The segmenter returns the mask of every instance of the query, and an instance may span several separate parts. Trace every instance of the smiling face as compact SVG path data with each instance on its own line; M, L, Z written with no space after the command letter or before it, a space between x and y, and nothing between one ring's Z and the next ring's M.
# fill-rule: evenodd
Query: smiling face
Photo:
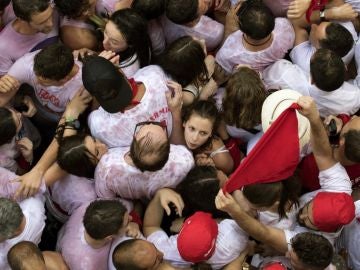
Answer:
M184 135L187 147L192 150L196 149L205 144L212 135L213 129L213 123L210 119L204 118L196 114L192 114L189 119L185 122L183 123L184 131Z
M128 45L126 40L125 38L114 23L112 21L108 21L108 22L105 27L104 34L103 46L105 50L107 50L117 52L121 52L127 49Z

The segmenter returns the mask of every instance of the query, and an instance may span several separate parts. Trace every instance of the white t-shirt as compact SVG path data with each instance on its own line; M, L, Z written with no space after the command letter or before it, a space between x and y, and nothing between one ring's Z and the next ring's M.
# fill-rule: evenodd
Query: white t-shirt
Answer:
M216 242L216 246L214 254L205 262L211 265L212 269L220 269L238 257L242 251L246 248L248 240L248 235L238 226L234 220L226 219L218 223L218 234ZM163 231L156 231L147 237L147 240L153 243L160 251L164 253L164 259L177 267L187 267L191 265L191 263L186 261L181 257L177 248L177 240L178 234L170 237Z
M345 226L344 227L340 236L337 240L337 249L339 250L343 248L348 252L348 254L347 265L352 269L360 269L360 251L359 247L360 233L360 221L356 219L354 219L351 223Z
M8 5L4 10L3 14L2 14L1 18L3 25L7 25L10 21L14 20L16 17L14 13L12 4L11 1L9 5L8 3ZM0 31L1 33L1 29Z
M310 74L310 62L312 55L316 52L316 48L309 42L311 41L306 41L304 42L299 44L293 48L290 54L290 57L293 63L296 64L303 70L308 74ZM354 40L357 40L357 34L355 29L352 23L350 22L336 22L345 27L352 35ZM353 47L342 59L346 65L348 65L352 59L354 55L355 50L353 45Z
M172 126L172 117L167 104L165 93L168 89L167 84L166 86L167 79L161 68L157 66L151 65L141 69L135 74L134 78L136 82L142 82L144 85L146 90L143 97L138 105L126 111L111 114L107 112L101 107L90 114L88 118L88 124L92 135L102 141L110 147L117 147L130 146L132 140L135 127L137 123L145 121L156 121L160 122L164 121L166 122L169 134L171 134Z
M20 81L20 83L27 83L33 87L37 98L40 103L51 111L56 113L60 113L65 111L66 106L76 93L83 85L82 80L82 63L78 61L75 62L79 69L75 76L68 81L62 86L45 86L39 83L36 75L33 69L34 63L34 57L40 50L25 55L16 61L14 65L9 70L8 74L14 77Z
M58 42L58 23L59 17L54 9L53 16L53 27L52 31L47 34L41 33L37 33L34 35L27 35L21 34L15 31L13 27L13 21L8 23L0 33L0 76L5 75L16 60L23 56L25 54L42 48L50 44Z
M136 53L129 58L119 63L119 67L120 67L122 71L128 79L132 78L140 68L140 62L138 58Z
M272 33L273 37L273 41L269 47L263 50L256 52L250 51L245 48L243 44L243 33L239 30L230 35L216 55L216 62L225 70L229 73L232 73L235 67L240 64L244 65L248 65L253 69L260 71L276 61L283 58L289 49L293 47L295 36L294 29L288 19L282 18L275 18L275 27Z
M85 230L83 223L83 217L89 203L86 203L78 208L71 216L69 220L64 224L58 235L57 249L62 255L65 261L71 270L107 270L107 260L110 249L111 242L98 249L94 249L86 242L84 234Z
M164 167L160 170L153 172L148 171L142 172L138 169L128 164L125 160L125 155L130 151L129 147L117 148L110 149L101 159L98 164L95 171L95 189L98 197L109 198L113 198L117 196L127 199L131 199L152 198L156 191L161 188L166 187L175 188L179 184L194 165L194 161L192 153L186 147L179 145L170 145L170 151L169 158Z
M167 43L168 45L179 38L185 36L191 36L195 37L199 39L204 39L208 51L212 51L216 49L220 44L223 38L224 32L224 25L204 15L201 16L200 19L196 25L192 27L189 27L184 25L176 24L171 21L164 15L161 19L161 21Z
M330 92L323 91L317 88L316 86L309 83L309 76L297 66L286 60L280 60L275 63L263 71L263 79L268 88L277 89L283 89L288 88L296 91L303 95L310 96L314 98L321 116L324 117L331 115L346 114L351 115L358 111L360 107L360 89L357 87L345 81L340 88Z
M351 195L352 191L352 185L349 177L345 169L340 163L336 163L335 165L325 170L319 172L319 180L321 189L308 193L304 194L300 199L299 208L300 209L310 201L320 192L343 192ZM291 244L291 239L299 233L304 232L311 232L316 234L320 234L329 240L331 244L334 244L335 239L341 234L341 228L337 231L332 233L316 231L311 230L305 227L303 227L297 224L293 230L284 230L287 243Z
M30 241L36 244L40 242L43 229L44 229L46 216L45 217L44 199L42 195L37 195L39 196L29 198L19 203L20 206L26 220L26 224L24 229L22 233L16 237L5 241L0 243L0 270L10 270L7 260L7 254L11 247L18 243L22 241Z

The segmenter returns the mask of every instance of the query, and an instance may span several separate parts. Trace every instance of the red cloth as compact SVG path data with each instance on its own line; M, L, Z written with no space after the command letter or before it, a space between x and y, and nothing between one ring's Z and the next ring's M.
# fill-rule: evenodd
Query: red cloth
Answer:
M237 189L250 184L259 183L268 183L283 180L293 175L294 172L299 161L299 149L298 126L298 122L295 109L299 108L298 104L294 103L279 116L272 124L245 159L231 176L223 188L224 192L230 193Z
M303 187L310 191L312 191L320 189L319 178L319 171L313 154L311 154L305 157L304 157L299 165L299 176L301 180ZM348 166L344 166L349 176L352 183L353 187L360 187L360 163Z
M240 162L242 159L243 155L240 150L239 145L243 144L241 143L243 142L239 139L233 138L229 138L225 143L226 148L228 149L231 156L233 160L234 166L234 168L237 168L239 166Z
M320 10L324 9L326 5L328 2L328 0L312 0L309 7L306 12L306 18L307 22L311 23L310 17L311 19L311 15L314 10Z
M132 222L134 222L138 224L141 229L142 225L142 221L140 217L137 212L135 212L134 210L129 213L129 214L132 218Z

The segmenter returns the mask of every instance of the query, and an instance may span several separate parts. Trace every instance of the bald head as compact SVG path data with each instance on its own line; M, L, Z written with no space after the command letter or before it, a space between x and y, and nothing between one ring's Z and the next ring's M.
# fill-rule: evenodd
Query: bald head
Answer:
M158 268L161 263L163 258L163 254L151 243L145 240L135 239L131 239L123 242L118 245L115 249L113 253L113 263L117 270L123 270L154 270Z
M41 270L46 270L45 262L42 254L38 247L33 243L29 241L24 241L18 243L12 247L9 251L7 255L8 262L12 270L30 270L34 269Z

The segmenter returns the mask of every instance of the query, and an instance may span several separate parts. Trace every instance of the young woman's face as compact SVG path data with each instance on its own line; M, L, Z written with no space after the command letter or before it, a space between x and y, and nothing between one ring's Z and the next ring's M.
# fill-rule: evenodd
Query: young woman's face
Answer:
M84 144L85 146L92 155L98 159L96 160L100 160L103 155L108 151L108 147L103 143L97 139L94 138L90 136L87 136L85 139Z
M108 22L105 27L104 34L103 46L105 50L113 51L115 52L119 52L123 51L127 49L128 45L125 38L114 23L112 21L108 21Z
M184 135L187 147L192 150L196 149L203 145L205 143L206 143L209 138L212 134L213 130L213 122L209 119L201 117L200 116L196 114L192 114L188 120L188 121L184 122L183 126L184 128Z

